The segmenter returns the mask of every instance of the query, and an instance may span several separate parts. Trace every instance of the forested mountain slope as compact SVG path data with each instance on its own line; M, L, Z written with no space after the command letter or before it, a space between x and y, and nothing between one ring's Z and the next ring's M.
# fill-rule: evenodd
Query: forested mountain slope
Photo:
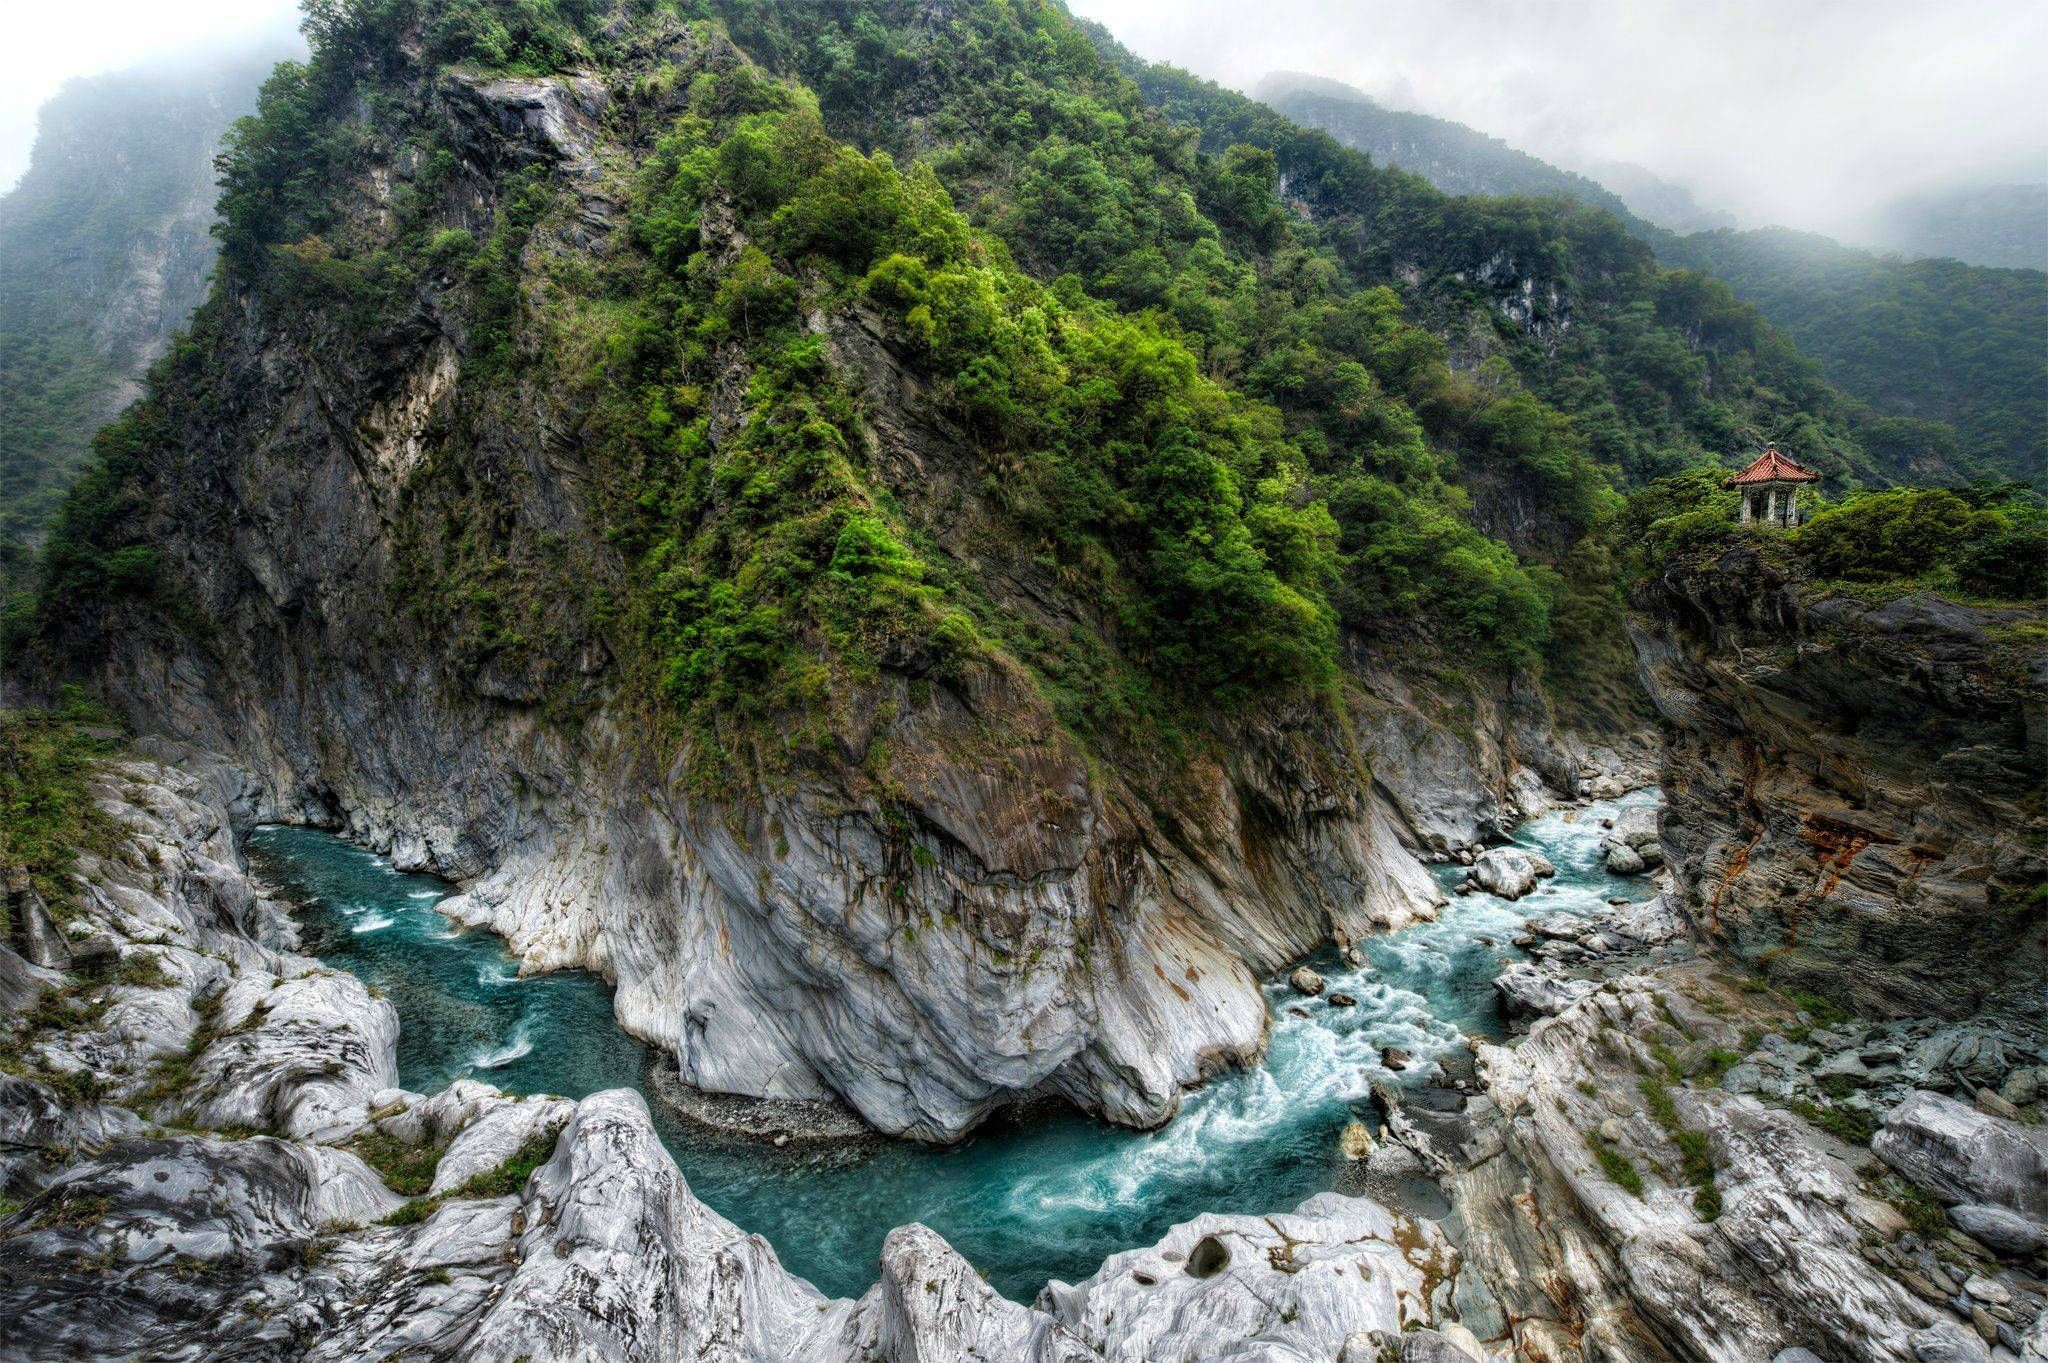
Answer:
M1874 430L1874 444L1890 439L1941 444L1954 452L1953 462L1963 471L2015 478L2048 489L2048 275L2038 270L1992 269L1945 259L1900 260L1850 248L1813 234L1768 229L1702 233L1656 243L1660 258L1713 273L1775 321L1823 366L1832 381L1906 423ZM1918 422L1938 422L1953 428L1954 437L1922 435Z
M734 5L717 13L466 0L367 0L311 8L315 60L281 68L224 155L220 281L53 526L36 599L10 612L10 649L33 679L95 681L142 727L164 725L260 774L278 817L322 823L475 883L459 911L499 928L531 964L605 968L624 1023L671 1050L687 1082L725 1093L844 1100L884 1129L950 1139L1025 1092L1053 1090L1122 1122L1160 1121L1185 1085L1262 1044L1259 970L1432 909L1437 893L1411 852L1473 845L1503 823L1518 767L1576 789L1582 748L1559 733L1542 678L1582 724L1632 725L1614 574L1598 539L1620 480L1714 459L1775 433L1838 486L1884 472L1862 445L1861 417L1780 337L1708 279L1663 271L1611 216L1553 201L1456 200L1210 85L1148 71L1150 97L1055 4Z
M1299 73L1275 72L1262 79L1254 93L1257 99L1304 126L1325 130L1345 145L1366 152L1378 162L1419 174L1444 192L1459 195L1568 197L1626 218L1634 215L1624 197L1595 179L1555 166L1500 139L1449 119L1388 108L1344 83Z
M2038 183L1966 185L1905 195L1885 205L1875 216L1867 237L1882 249L1897 251L1910 257L1948 257L1972 264L2048 271L2048 184Z
M2042 484L2048 462L2048 276L2036 271L1985 268L1942 259L1902 260L1840 245L1822 236L1779 229L1674 233L1634 215L1607 189L1457 125L1390 112L1335 82L1298 83L1275 77L1269 96L1290 116L1452 192L1500 195L1561 194L1611 213L1664 264L1713 275L1820 363L1829 381L1870 406L1875 414L1859 422L1863 447L1893 477L1930 482L1954 477L2005 476Z
M1258 1053L1267 1024L1258 971L1432 910L1440 895L1410 849L1472 845L1507 821L1510 771L1535 766L1575 788L1583 750L1558 734L1534 678L1560 582L1469 524L1456 459L1428 436L1410 400L1435 402L1434 427L1513 468L1517 422L1549 432L1545 529L1596 516L1613 494L1559 420L1510 384L1457 377L1389 292L1357 289L1274 205L1269 174L1197 158L1185 135L1138 111L1182 187L1130 182L1110 191L1171 216L1197 332L1046 268L1047 243L1088 225L1059 206L1098 187L1080 157L1036 179L1017 209L1045 235L991 233L961 215L933 162L858 152L835 137L812 92L762 69L759 36L640 7L372 3L314 9L315 60L279 69L225 155L216 291L73 491L50 534L36 600L11 613L8 656L32 692L70 676L96 685L137 725L228 756L265 790L265 817L324 825L472 883L453 913L497 927L528 964L606 970L622 1023L668 1050L686 1082L715 1092L844 1102L881 1129L949 1140L1023 1094L1055 1092L1122 1123L1161 1122L1200 1076ZM1008 65L1028 77L1053 42L1122 101L1136 96L1056 10Z
M147 68L72 82L43 108L31 165L17 186L0 199L0 547L20 562L22 540L36 535L88 455L91 434L139 393L141 376L204 297L216 247L209 233L216 193L212 157L229 122L254 108L256 90L279 53L266 50L211 64Z
M1569 415L1596 455L1633 483L1768 437L1810 453L1824 473L1838 480L1881 480L1894 475L1898 450L1865 448L1866 411L1827 385L1815 364L1718 281L1694 272L1665 270L1615 215L1566 200L1459 198L1443 194L1418 175L1383 166L1236 93L1172 68L1149 67L1112 48L1168 117L1199 127L1205 148L1245 142L1274 152L1286 195L1320 223L1348 267L1369 278L1395 280L1420 319L1450 338L1472 364L1503 355L1533 391Z

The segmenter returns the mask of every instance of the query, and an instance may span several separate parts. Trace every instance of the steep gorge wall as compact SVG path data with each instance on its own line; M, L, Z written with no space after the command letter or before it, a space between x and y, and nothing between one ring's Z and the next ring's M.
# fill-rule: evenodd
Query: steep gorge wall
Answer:
M579 391L538 380L456 423L471 338L446 278L423 279L412 306L375 334L353 331L334 310L289 306L231 282L220 295L202 399L185 404L152 491L147 532L168 584L153 603L116 601L98 623L99 679L139 724L233 756L261 780L268 817L333 826L412 865L475 882L449 911L500 930L533 968L588 965L616 979L621 1022L674 1052L684 1080L713 1091L846 1102L881 1129L947 1140L1015 1098L1050 1090L1126 1124L1164 1121L1188 1083L1261 1050L1266 1021L1256 977L1334 937L1340 944L1432 912L1440 897L1412 851L1470 846L1510 822L1521 763L1573 786L1583 755L1551 733L1540 697L1423 694L1361 669L1335 709L1307 703L1224 720L1212 750L1162 779L1141 754L1092 753L1059 722L1028 672L996 660L949 681L913 657L838 695L775 771L730 753L725 788L709 795L687 775L708 757L640 709L588 600L562 592L540 607L561 644L546 662L469 661L408 609L407 543L440 533L429 479L452 458L522 545L565 545L591 598L624 570L599 533ZM486 236L515 174L538 168L567 198L532 234L519 260L524 289L544 291L548 266L632 250L619 231L629 179L654 127L678 113L686 79L651 88L630 79L489 80L418 71L405 96L445 130L462 163L435 207L445 225ZM959 570L980 573L1007 610L1055 615L1081 608L1025 548L988 545L972 452L917 395L917 374L854 318L813 319L866 402L865 458ZM397 149L349 187L344 238L363 248L391 229L395 200L420 174L418 149ZM644 68L731 69L737 53L675 29L647 40ZM745 372L727 371L710 424L714 446L747 423Z
M1087 1363L1165 1352L1258 1348L1283 1358L1331 1358L1450 1315L1456 1257L1439 1230L1366 1199L1319 1193L1287 1215L1198 1217L1025 1305L1004 1299L938 1234L918 1224L894 1229L881 1247L878 1282L858 1299L830 1299L779 1264L774 1247L699 1202L660 1140L641 1095L622 1088L570 1100L508 1094L468 1078L430 1095L396 1088L397 1015L359 979L300 954L296 924L245 872L238 842L260 797L213 755L147 740L98 764L88 780L107 827L56 906L11 886L7 906L42 932L0 932L0 1040L9 1052L0 1101L0 1363L186 1358L264 1360L692 1359L723 1363L910 1363L938 1358ZM1179 1271L1206 1243L1209 1272Z
M92 433L141 393L143 376L206 297L217 248L210 232L217 193L212 157L232 120L252 110L263 75L291 44L280 40L199 66L154 66L71 82L40 110L33 160L19 182L0 197L0 385L7 392L0 430L0 538L35 542L65 488L85 464ZM0 561L0 587L17 566Z
M2048 656L2037 611L1971 608L1915 592L1874 604L1804 583L1766 542L1672 565L1634 591L1631 629L1645 683L1668 725L1661 834L1686 912L1705 941L1777 982L1842 999L1867 1015L1971 1014L2009 989L2036 990L2048 972L2048 911L2040 897L2048 865L2043 783L2048 774Z

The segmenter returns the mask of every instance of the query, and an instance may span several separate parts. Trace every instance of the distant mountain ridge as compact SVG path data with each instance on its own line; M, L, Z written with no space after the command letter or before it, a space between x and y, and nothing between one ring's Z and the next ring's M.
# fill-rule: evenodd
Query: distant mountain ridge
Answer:
M1905 260L1847 246L1823 236L1780 228L1675 232L1641 215L1609 188L1449 120L1390 110L1340 82L1276 72L1261 84L1261 98L1288 116L1453 193L1562 197L1609 212L1667 266L1703 271L1721 280L1820 363L1830 382L1889 417L1865 444L1896 444L1896 452L1875 451L1897 469L1961 470L1971 476L2016 478L2048 489L2048 276L2037 270L1992 268L1946 259Z
M1296 72L1274 72L1262 79L1253 97L1306 125L1320 128L1381 161L1421 174L1445 192L1459 194L1562 196L1675 231L1690 231L1735 225L1732 215L1699 206L1689 191L1629 162L1607 162L1602 180L1564 169L1467 125L1436 116L1389 108L1354 88L1334 80Z
M1917 257L1950 257L1981 266L2048 270L2048 182L1969 186L1902 196L1880 210L1869 236L1879 248Z
M71 81L42 110L31 164L15 188L0 198L0 421L0 576L6 575L7 546L35 536L86 456L92 434L140 392L140 380L205 296L217 249L210 232L217 192L212 156L232 120L255 109L257 88L284 51L279 48L243 51L210 64L149 67Z
M1619 196L1636 215L1671 231L1692 232L1737 227L1733 213L1700 205L1690 189L1658 176L1638 164L1616 161L1605 161L1587 167L1593 179Z

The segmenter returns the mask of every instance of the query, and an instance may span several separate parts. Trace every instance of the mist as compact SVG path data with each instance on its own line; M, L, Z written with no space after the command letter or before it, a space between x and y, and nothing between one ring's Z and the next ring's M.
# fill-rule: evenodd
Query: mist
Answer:
M1902 0L1727 0L1632 0L1594 5L1578 0L1271 0L1253 7L1222 0L1071 0L1074 10L1105 25L1136 52L1249 91L1270 70L1297 70L1348 82L1389 106L1455 119L1570 169L1590 170L1603 161L1633 162L1692 190L1705 207L1729 210L1746 226L1781 224L1854 238L1877 210L1900 195L1972 184L2048 182L2048 106L2038 60L2048 48L2048 7L2035 0L1970 0L1936 5Z
M0 193L13 186L29 165L38 111L68 80L137 68L169 72L182 66L229 62L260 51L287 53L302 50L296 31L298 12L295 0L183 0L169 5L159 0L78 0L64 5L19 4L0 7L0 49L18 54L7 83L0 90Z
M1933 6L1917 0L1722 0L1456 0L1271 0L1254 7L1228 0L1070 0L1075 11L1102 23L1132 49L1249 91L1268 71L1296 70L1344 80L1389 105L1459 120L1568 168L1596 173L1602 161L1632 162L1692 190L1704 207L1732 212L1744 225L1785 224L1855 238L1878 210L1900 196L1966 185L2048 182L2048 103L2036 64L2048 45L2048 7L2033 0L1970 0ZM293 0L85 0L65 6L10 6L0 16L0 47L33 56L0 94L0 191L13 184L29 161L37 110L68 78L244 50L260 42L284 51L297 16Z

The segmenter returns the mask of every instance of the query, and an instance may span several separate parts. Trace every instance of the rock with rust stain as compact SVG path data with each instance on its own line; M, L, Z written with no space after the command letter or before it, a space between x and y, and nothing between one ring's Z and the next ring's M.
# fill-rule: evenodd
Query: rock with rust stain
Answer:
M1965 607L1919 592L1878 604L1817 590L1769 545L1736 547L1706 560L1674 562L1632 594L1630 628L1643 676L1670 729L1662 780L1668 802L1658 831L1684 912L1710 945L1788 985L1830 996L1862 1014L1967 1016L2013 987L2035 986L2048 970L2048 922L2029 907L2029 891L2048 875L2039 793L2048 777L2048 647L2026 629L2029 611Z
M749 61L729 37L657 9L621 25L590 72L513 78L443 70L416 48L396 48L346 118L360 155L324 190L335 215L322 240L341 258L382 259L409 232L492 234L531 195L548 199L506 281L523 299L517 349L537 362L513 398L483 384L460 289L409 275L373 330L223 275L220 313L173 382L240 396L227 408L170 394L164 445L190 454L152 466L133 519L162 566L164 590L87 603L65 616L109 701L143 734L172 735L224 755L258 784L262 818L315 823L464 884L445 912L500 932L531 969L586 967L614 980L620 1025L669 1053L684 1082L712 1094L840 1104L887 1132L948 1142L1027 1094L1055 1093L1117 1124L1155 1126L1215 1070L1255 1059L1269 1032L1260 979L1310 953L1431 916L1445 899L1417 855L1467 854L1547 797L1637 782L1634 757L1560 734L1539 687L1397 675L1347 656L1343 706L1275 697L1218 717L1215 741L1186 763L1076 733L1038 672L986 650L953 665L910 643L817 684L821 698L712 739L652 702L616 590L641 570L599 490L618 487L612 444L588 438L597 389L561 369L545 319L583 314L576 280L634 266L643 248L626 226L633 184L695 89L732 88ZM875 491L996 609L1060 649L1100 605L1016 530L980 447L947 414L928 356L858 304L806 315L820 364L862 413L845 433ZM742 346L706 363L701 392L707 460L723 467L760 403ZM697 227L714 270L747 248L732 211L712 202ZM521 582L516 595L470 592L455 560ZM461 172L415 184L419 146L445 147ZM445 612L393 611L427 575Z

